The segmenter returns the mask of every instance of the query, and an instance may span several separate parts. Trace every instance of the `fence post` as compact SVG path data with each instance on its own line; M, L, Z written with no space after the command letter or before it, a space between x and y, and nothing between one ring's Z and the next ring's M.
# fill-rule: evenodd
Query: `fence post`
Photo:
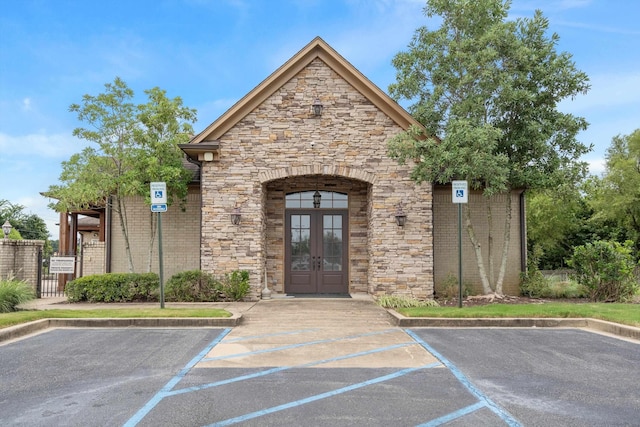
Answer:
M36 291L36 296L37 298L41 298L42 289L43 267L43 253L42 248L39 248L38 253L37 260L38 264L37 268Z

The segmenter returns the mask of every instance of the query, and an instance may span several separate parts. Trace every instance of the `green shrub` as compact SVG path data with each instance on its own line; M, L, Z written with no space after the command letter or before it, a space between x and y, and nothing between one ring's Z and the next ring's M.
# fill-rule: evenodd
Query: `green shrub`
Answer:
M226 300L238 301L242 300L248 293L250 289L249 280L249 272L245 270L235 270L230 274L226 274L221 280L221 291Z
M165 291L165 301L192 302L215 302L221 300L221 283L214 278L211 274L197 270L191 270L178 273L172 276L166 284Z
M633 242L628 241L623 245L614 241L597 241L576 247L569 264L574 270L572 277L585 287L589 298L593 301L614 302L623 301L632 297L637 290L638 284L634 275L634 269L637 264L632 257L632 248Z
M521 275L520 294L527 297L534 298L544 298L548 293L549 281L537 268L533 269L530 268L528 272Z
M394 309L401 308L426 307L437 307L440 305L434 300L417 300L419 299L404 296L388 295L383 295L377 298L377 304L385 308L390 308Z
M436 298L447 301L448 300L457 299L459 295L459 280L453 273L449 273L443 282L437 284L435 290L435 294ZM471 286L467 283L463 281L463 298L471 294Z
M159 291L159 279L156 273L109 273L105 274L86 276L74 280L67 283L65 290L69 301L74 302L86 301L93 302L107 302L158 301Z
M32 288L28 283L10 278L4 280L0 280L0 313L4 313L16 311L18 305L30 301L36 297Z

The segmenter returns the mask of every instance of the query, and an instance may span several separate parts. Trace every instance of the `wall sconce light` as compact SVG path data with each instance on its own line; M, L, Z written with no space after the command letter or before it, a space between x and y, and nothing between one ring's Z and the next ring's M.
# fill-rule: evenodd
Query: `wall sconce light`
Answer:
M321 202L321 195L319 191L317 190L316 190L313 196L313 207L317 209L318 208L320 208Z
M403 205L401 201L397 206L397 209L395 214L395 218L396 222L399 227L403 227L406 223L407 217L406 213L403 210Z
M2 226L2 230L4 235L4 239L7 239L9 234L10 234L13 227L12 226L7 219L4 224Z
M323 109L324 107L319 98L315 98L315 99L312 105L312 110L314 115L316 116L320 116L322 115Z
M234 225L239 225L241 220L241 212L239 207L236 207L231 214L231 223Z

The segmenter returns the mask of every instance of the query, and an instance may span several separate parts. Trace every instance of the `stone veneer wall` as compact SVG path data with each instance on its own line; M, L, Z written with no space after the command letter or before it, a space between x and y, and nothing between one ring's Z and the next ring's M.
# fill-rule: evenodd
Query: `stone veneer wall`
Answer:
M24 281L33 286L34 291L36 290L38 277L38 254L43 249L44 241L40 240L16 240L0 239L0 278L4 279L11 278Z
M167 281L172 275L182 271L200 268L200 194L197 188L190 188L187 198L186 210L183 212L177 204L170 206L167 212L162 213L163 245L163 257L164 277ZM148 261L148 253L151 231L151 215L150 208L141 197L127 199L130 240L131 241L135 272L146 272ZM112 224L111 272L128 272L128 265L123 238L117 213L113 212L112 217ZM159 269L158 265L157 232L153 250L151 271L157 273Z
M286 182L299 184L304 176L320 174L329 182L339 177L367 183L367 236L360 235L350 244L365 244L368 260L361 255L355 256L350 286L352 290L365 290L377 294L404 294L422 298L431 297L433 292L432 194L430 185L417 185L409 178L410 166L400 166L387 156L387 140L402 129L323 62L317 58L220 138L220 161L203 162L201 180L202 184L202 269L208 271L249 270L254 297L264 287L265 265L269 267L272 287L274 277L279 290L278 265L281 249L271 252L278 244L277 230L265 230L265 219L270 218L266 226L283 227L277 218L275 200L265 203L270 187L276 192L278 184L272 181L286 178ZM402 200L409 219L404 229L397 226L394 217L396 206ZM317 96L325 106L321 117L312 116L310 107ZM230 223L229 215L237 205L242 213L241 225L235 226ZM359 254L363 247L354 250Z
M458 246L457 205L452 203L450 186L437 186L434 191L434 216L435 288L437 293L449 274L453 274L457 284L458 274ZM507 263L507 269L503 285L504 293L510 295L519 295L521 256L520 248L522 243L520 231L520 225L519 205L520 191L513 191L512 196L512 213L510 237L510 247ZM488 242L487 199L480 192L472 191L469 195L469 202L467 207L471 209L471 215L475 233L481 244L486 271L489 275L488 258ZM499 195L491 198L492 208L494 244L494 273L497 280L504 240L504 228L506 195ZM462 235L463 247L463 283L472 287L473 294L482 294L482 286L476 260L475 253L465 228L463 211Z

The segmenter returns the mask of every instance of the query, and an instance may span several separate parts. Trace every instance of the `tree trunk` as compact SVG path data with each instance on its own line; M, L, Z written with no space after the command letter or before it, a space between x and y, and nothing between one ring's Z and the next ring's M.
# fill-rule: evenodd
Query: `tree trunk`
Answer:
M118 208L118 215L120 222L121 230L124 240L125 246L125 250L127 257L129 272L132 273L135 271L132 256L129 238L128 231L128 223L127 219L126 206L123 199L116 195L115 197Z
M491 287L494 287L495 283L495 275L493 243L493 226L492 207L492 203L490 198L483 198L487 204L488 237L488 245L489 277L488 279Z
M506 195L506 199L504 231L503 247L500 268L498 279L496 286L496 294L503 296L503 283L506 272L507 260L509 252L512 211L512 192L509 188Z
M468 205L464 209L465 224L467 231L469 237L473 247L476 258L478 268L481 279L484 294L490 294L492 291L491 285L488 279L484 264L481 248L481 246L478 240L472 225L470 214L470 209Z
M150 241L148 249L148 260L146 272L148 273L151 272L154 245L155 239L157 232L157 215L150 211Z

